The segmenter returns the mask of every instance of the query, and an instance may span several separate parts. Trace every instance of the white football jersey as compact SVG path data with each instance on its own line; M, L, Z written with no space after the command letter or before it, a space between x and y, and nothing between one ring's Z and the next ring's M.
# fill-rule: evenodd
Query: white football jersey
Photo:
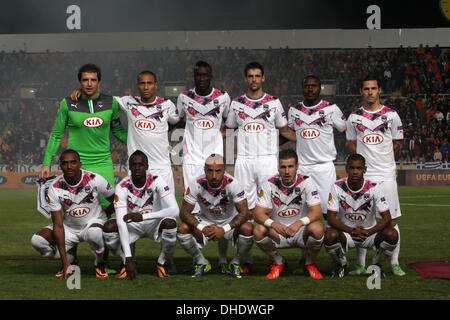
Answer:
M114 206L116 211L125 209L126 207L127 212L134 213L151 213L154 209L154 205L158 198L160 199L172 194L168 185L163 179L157 176L147 173L146 181L143 187L139 188L135 187L133 183L130 175L124 178L115 188L115 197Z
M396 167L393 148L393 140L403 140L403 129L401 120L396 111L384 106L376 112L368 112L362 107L359 108L350 115L347 122L347 129L346 134L347 140L356 140L357 152L365 157L367 169L365 177L373 177L380 178L395 179L395 173Z
M71 185L66 182L63 175L58 176L51 185L48 192L48 201L50 211L58 211L62 209L63 213L63 223L68 227L79 230L83 229L91 219L107 219L106 215L99 201L100 194L106 198L111 197L114 193L114 189L103 177L98 174L83 170L80 182L76 185Z
M342 132L346 129L346 121L345 117L338 106L322 99L316 106L307 107L301 102L291 106L288 111L289 127L293 129L296 133L297 140L296 144L296 148L300 166L303 165L311 165L321 163L334 161L337 153L334 142L334 138L333 127Z
M279 223L285 225L290 225L308 214L309 206L320 205L320 200L316 186L310 177L302 174L297 174L297 178L295 183L289 187L284 186L280 175L279 174L264 182L259 191L256 205L262 207L272 210L270 218Z
M238 128L237 143L237 155L240 157L253 157L271 155L278 155L278 129L287 125L287 119L281 103L279 99L266 93L259 99L253 100L244 95L234 99L231 104L229 113L225 124L229 128Z
M228 113L230 101L230 97L226 92L213 88L211 93L207 96L200 96L192 89L183 92L178 96L177 103L177 109L180 117L184 117L186 124L185 133L183 139L183 164L190 164L203 165L207 157L214 153L216 154L223 155L223 138L220 130L222 122L222 118L225 118Z
M172 101L158 97L151 103L147 104L141 101L140 97L132 96L125 96L123 97L115 97L119 103L122 110L126 113L128 121L128 132L127 143L128 157L136 150L141 150L147 155L148 159L149 167L153 169L160 169L170 167L171 163L169 155L168 124L176 124L179 120L178 112Z
M370 228L376 225L376 212L384 212L389 210L389 206L384 195L383 196L382 190L377 183L367 180L365 180L361 189L354 191L349 188L347 182L347 178L345 178L335 182L332 186L328 203L328 210L338 212L337 218L346 225L353 228L354 227L360 226L366 229Z
M193 205L198 203L200 207L200 211L199 216L210 222L215 222L217 225L222 226L232 221L232 220L238 213L235 204L244 200L245 196L244 188L232 176L227 173L225 173L221 186L215 189L209 186L208 182L205 175L198 177L195 181L195 183L189 186L185 193L184 200Z

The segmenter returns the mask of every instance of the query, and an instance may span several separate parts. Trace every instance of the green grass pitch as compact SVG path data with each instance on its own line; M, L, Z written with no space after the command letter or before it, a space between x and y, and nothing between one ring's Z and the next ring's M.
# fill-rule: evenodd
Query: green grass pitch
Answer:
M317 264L325 277L321 280L313 280L304 275L295 275L291 273L298 265L300 249L286 249L281 251L288 264L288 270L277 280L265 280L267 259L257 247L253 245L254 268L253 273L239 280L219 274L217 270L217 243L210 243L204 251L214 268L202 278L196 280L187 275L181 274L172 275L169 279L159 279L155 272L155 264L161 246L146 238L137 242L138 277L135 281L119 280L112 277L105 279L96 279L93 270L93 256L84 242L78 249L81 271L81 290L69 290L64 280L57 279L54 275L60 267L60 260L44 259L31 247L30 239L33 234L51 222L36 211L36 189L2 189L0 196L1 207L0 216L0 300L62 299L67 300L118 299L187 300L227 300L231 299L248 300L276 300L323 299L330 300L343 299L347 300L408 299L450 300L450 286L448 280L434 279L422 279L418 273L406 265L410 263L426 261L449 261L450 186L433 187L399 187L402 215L399 221L401 240L400 265L407 274L403 277L393 276L387 264L384 268L388 278L381 280L381 290L369 290L366 285L367 277L355 277L347 276L343 279L330 279L331 260L322 247ZM186 270L191 266L192 260L177 243L175 262L178 270ZM118 268L119 258L110 255L111 266ZM355 253L353 249L347 256L352 267L355 260ZM369 252L366 259L369 264L374 253ZM231 259L232 249L230 243L228 255Z

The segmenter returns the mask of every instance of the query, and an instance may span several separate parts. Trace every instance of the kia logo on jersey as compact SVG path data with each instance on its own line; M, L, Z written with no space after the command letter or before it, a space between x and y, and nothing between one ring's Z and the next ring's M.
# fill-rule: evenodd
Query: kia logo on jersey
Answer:
M320 134L320 133L317 129L311 128L307 128L309 129L305 129L301 130L300 134L302 138L307 139L313 139L317 138Z
M366 220L366 215L358 213L346 213L345 215L346 219L351 221L354 222L362 222Z
M278 212L278 216L283 218L287 218L292 217L298 215L299 211L298 209L294 208L288 208L284 210Z
M206 119L199 119L195 121L194 122L193 124L196 128L204 130L210 129L214 127L214 123L212 120Z
M142 214L149 214L153 211L151 209L147 209L140 212Z
M86 207L80 207L72 209L69 213L69 215L76 218L85 216L90 212L90 208Z
M244 126L244 130L247 132L252 133L257 133L263 131L265 128L264 124L256 122L250 122Z
M93 128L98 127L102 125L104 121L102 118L96 117L88 117L90 118L86 118L83 122L83 125L87 127Z
M135 122L135 127L138 129L145 131L151 131L155 129L155 124L151 121L146 119L142 119Z
M382 138L384 137L379 134L369 134L365 136L364 135L363 140L362 138L364 144L369 145L376 145L382 143L384 139Z

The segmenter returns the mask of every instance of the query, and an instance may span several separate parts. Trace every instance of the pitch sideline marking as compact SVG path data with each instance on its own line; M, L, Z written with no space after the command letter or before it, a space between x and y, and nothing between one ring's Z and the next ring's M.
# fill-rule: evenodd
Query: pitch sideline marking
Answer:
M450 204L422 204L406 203L401 203L401 205L419 206L423 206L440 207L450 207Z

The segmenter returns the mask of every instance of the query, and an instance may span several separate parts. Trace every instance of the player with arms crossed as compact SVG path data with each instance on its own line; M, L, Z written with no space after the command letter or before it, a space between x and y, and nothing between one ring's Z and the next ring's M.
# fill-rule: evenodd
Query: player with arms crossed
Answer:
M400 231L396 220L401 216L401 211L398 196L396 177L396 169L395 156L400 154L402 145L403 133L403 129L400 117L395 111L381 104L380 97L382 90L379 82L377 78L369 75L362 80L360 89L363 100L363 106L352 113L348 118L346 135L347 139L347 144L351 153L359 153L365 158L367 165L367 171L364 178L379 183L388 202L392 219L391 224L397 231L399 236L399 240L396 248L391 258L391 264L392 272L398 276L402 276L406 273L400 268L398 260L400 248ZM350 274L365 274L365 261L366 249L359 249L357 252L357 268Z
M253 243L253 226L248 220L248 208L243 187L232 176L225 172L225 165L223 157L217 154L212 154L205 160L204 174L196 178L195 183L190 184L185 194L180 213L181 222L178 227L178 238L180 245L194 258L194 278L199 278L211 269L211 265L202 253L202 249L207 245L209 240L218 240L222 238L233 241L233 245L237 249L229 267L230 273L233 278L241 278L241 258L248 253ZM201 211L195 215L191 214L197 202Z
M102 209L99 199L101 193L110 203L113 199L114 189L101 175L81 169L80 156L76 151L69 149L62 152L60 159L60 166L63 174L57 177L49 188L48 195L49 208L51 212L53 224L44 228L32 237L31 245L45 257L60 256L63 266L56 276L66 278L69 265L75 262L75 257L66 252L80 242L87 242L95 256L95 271L98 278L108 278L108 272L103 259L104 247L102 228L107 219L107 215ZM112 202L107 210L110 215L113 211Z
M160 278L169 277L167 262L172 259L176 244L176 220L179 210L175 197L164 179L148 172L148 163L147 156L141 150L137 150L129 157L129 167L132 175L124 178L116 187L114 203L117 218L109 220L103 227L105 242L111 250L122 258L122 263L118 277L132 279L136 278L136 269L132 259L130 245L140 239L146 237L161 243L161 251L156 264L157 273ZM161 205L160 210L155 210L154 204L158 198Z
M298 160L296 152L291 149L279 151L279 174L267 180L260 188L254 214L256 225L254 229L254 238L257 245L272 261L267 279L273 279L278 278L286 266L285 259L278 253L278 249L295 247L306 248L308 252L305 264L305 268L313 279L321 279L322 277L315 263L317 256L322 244L325 230L320 222L321 213L320 200L316 186L310 177L298 173Z
M337 181L332 187L329 198L327 219L330 226L326 231L324 243L326 250L336 264L331 277L344 278L347 262L345 255L349 249L355 248L374 249L377 253L373 260L373 264L377 264L381 269L381 263L386 257L391 256L398 240L398 232L390 225L391 219L388 205L380 185L364 178L366 170L364 157L359 154L351 154L347 160L346 169L348 177ZM380 221L376 221L376 212L382 217Z
M222 121L228 114L230 99L229 94L211 86L212 76L212 69L210 65L204 61L198 61L195 66L194 71L194 76L195 88L180 93L177 100L177 108L180 118L183 118L185 123L185 130L183 140L183 158L182 162L184 191L191 183L195 183L195 178L204 174L204 164L207 157L212 154L223 155L223 146L224 126ZM218 241L219 255L219 268L222 273L227 273L227 248L228 242L221 239ZM193 213L195 214L199 212L199 205L196 203Z

